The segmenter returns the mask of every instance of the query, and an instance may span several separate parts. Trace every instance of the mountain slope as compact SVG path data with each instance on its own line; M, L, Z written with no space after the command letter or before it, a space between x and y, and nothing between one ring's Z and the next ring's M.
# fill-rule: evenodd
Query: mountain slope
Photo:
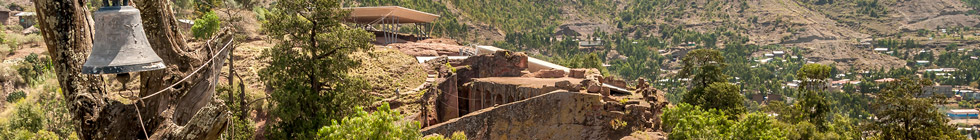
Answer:
M516 0L471 1L467 0L358 0L362 6L391 5L400 5L425 11L430 8L405 3L432 3L440 8L432 12L444 15L445 20L457 21L466 31L449 31L452 38L460 39L464 42L483 44L493 44L499 41L505 41L509 34L540 32L552 32L551 37L569 36L584 40L598 32L613 35L621 35L635 39L646 37L657 37L667 40L674 40L672 44L691 40L687 37L680 39L670 34L676 30L700 33L717 33L732 32L741 37L719 38L712 46L723 46L728 42L736 42L743 37L747 38L746 44L765 45L778 45L807 48L807 56L825 60L856 59L856 63L840 63L846 67L856 67L860 69L883 69L904 67L904 61L888 55L881 56L853 46L861 40L876 38L912 38L918 30L934 30L953 27L975 27L980 25L980 18L976 15L969 15L971 8L959 0L839 0L828 3L810 0L763 0L741 1L681 0ZM534 52L540 50L526 50Z

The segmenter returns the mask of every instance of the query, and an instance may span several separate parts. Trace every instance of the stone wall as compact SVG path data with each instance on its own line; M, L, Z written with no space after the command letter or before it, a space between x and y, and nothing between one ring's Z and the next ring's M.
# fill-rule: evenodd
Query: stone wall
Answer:
M618 139L629 135L633 132L649 128L654 124L650 122L658 118L654 114L646 110L653 110L648 107L635 104L623 105L616 102L606 102L602 100L602 96L598 94L560 91L556 91L536 96L528 99L492 107L477 111L461 117L428 127L422 130L423 135L437 134L450 135L454 132L459 131L465 133L469 139L559 139L563 140L586 139ZM614 122L625 122L626 126L616 126Z
M450 62L443 59L427 62L439 74L432 89L437 95L433 102L437 119L431 119L430 122L441 122L424 128L421 132L425 135L438 134L449 135L457 131L463 132L471 139L619 139L637 132L652 132L659 131L660 111L667 103L661 92L649 86L641 79L637 86L637 92L643 96L628 95L610 96L610 89L602 84L606 82L626 88L627 82L620 80L605 79L596 69L579 69L539 71L531 74L527 70L530 64L529 58L522 53L513 53L506 51L497 51L490 55L473 56L457 63ZM446 67L445 63L450 63L456 70Z
M451 75L445 78L441 78L437 80L438 86L437 85L438 92L442 93L436 101L436 110L438 114L438 121L443 122L453 118L457 118L460 114L460 111L458 107L459 102L458 87L456 83L457 77L456 75Z
M606 139L605 135L611 132L606 128L609 123L606 113L603 109L603 103L599 94L567 92L555 92L524 100L478 111L465 116L426 128L422 130L423 135L435 134L450 135L457 130L463 132L471 139Z
M470 83L466 85L467 89L464 96L471 97L468 106L464 106L468 110L473 111L478 110L496 105L499 105L522 100L550 92L558 90L575 91L581 88L579 84L582 79L560 78L539 78L517 77L492 77L488 78L476 78Z
M524 53L520 52L515 53L508 51L498 51L491 55L486 55L472 56L464 60L461 64L462 66L457 68L457 74L459 75L458 83L468 83L473 78L496 77L518 77L524 75L522 71L526 70L528 66L527 61L528 58Z

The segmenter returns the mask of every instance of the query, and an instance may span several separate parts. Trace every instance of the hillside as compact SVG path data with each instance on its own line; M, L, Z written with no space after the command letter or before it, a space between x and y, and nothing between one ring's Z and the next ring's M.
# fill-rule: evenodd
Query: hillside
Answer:
M108 23L95 12L104 0L68 2L49 0L0 0L0 10L9 9L8 21L0 27L0 139L196 139L170 136L206 137L202 139L404 139L435 138L452 135L452 139L963 139L980 135L963 129L980 126L974 119L951 114L980 112L980 65L980 0L352 0L196 0L134 1L143 22L132 27L143 30L155 55L163 60L168 69L121 74L83 74L78 68L89 58L98 58L108 43L104 38L131 38L98 34ZM441 15L432 23L391 26L349 21L353 18L405 19L404 15L365 16L364 11L402 9L370 6L396 6ZM893 128L916 122L915 130ZM230 46L230 53L215 50L217 46ZM121 52L112 59L119 59L132 54Z
M609 1L585 0L511 0L489 1L439 0L433 1L408 0L359 0L358 6L399 5L439 14L444 17L438 23L460 23L453 26L465 26L465 30L443 32L455 32L451 38L458 38L470 43L489 44L506 40L509 34L536 32L550 32L553 37L576 36L580 39L586 39L597 31L614 35L619 34L630 39L640 39L645 36L659 37L663 39L671 39L671 35L664 35L664 27L677 27L682 30L704 33L733 32L748 39L744 44L796 46L810 50L806 57L818 57L825 60L844 59L857 59L855 64L838 64L847 67L855 67L859 69L885 69L902 67L902 60L887 56L879 57L861 49L851 47L863 39L900 37L909 38L919 30L936 31L941 28L962 27L972 27L980 25L980 20L963 1L955 0L909 0L903 1L881 0L855 0L824 2L805 0L762 0L737 2L731 1L688 0L674 1L617 0ZM733 40L721 38L716 42L719 47ZM921 41L927 38L919 37Z

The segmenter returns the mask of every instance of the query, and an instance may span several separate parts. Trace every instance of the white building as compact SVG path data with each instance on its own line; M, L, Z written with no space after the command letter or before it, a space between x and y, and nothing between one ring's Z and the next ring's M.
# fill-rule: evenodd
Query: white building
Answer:
M785 52L783 51L772 51L772 55L773 54L776 56L781 56L785 55Z
M978 118L978 114L980 114L980 111L979 111L975 109L952 109L948 111L947 112L947 117L954 120L963 119L976 119Z

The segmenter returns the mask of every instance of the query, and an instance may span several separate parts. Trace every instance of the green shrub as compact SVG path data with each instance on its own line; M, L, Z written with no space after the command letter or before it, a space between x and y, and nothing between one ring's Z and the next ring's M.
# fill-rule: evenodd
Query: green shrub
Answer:
M261 22L266 21L266 19L265 15L270 13L269 12L267 9L260 7L255 7L251 10L256 14L256 20Z
M64 102L64 98L60 95L60 89L51 89L46 88L42 91L32 92L29 97L23 92L14 92L7 96L16 96L7 98L13 102L6 105L6 111L11 113L0 113L0 139L27 140L53 140L70 139L72 140L79 139L75 133L73 122L69 111L68 102ZM53 78L53 75L46 75L45 78ZM56 85L58 84L49 83L45 85Z
M26 130L32 133L35 133L41 130L47 122L45 118L43 109L41 109L39 104L24 102L15 107L14 116L9 120L9 124L8 128L14 129L16 130L21 129Z
M62 125L51 125L54 124L66 124L63 122L52 122L52 120L45 115L46 111L42 106L45 104L41 103L35 103L24 101L13 104L14 112L9 116L2 116L9 118L7 121L0 124L0 139L25 140L48 140L71 139L79 139L73 136L72 129ZM60 130L66 132L65 134L60 134L57 132L52 132L51 129Z
M776 126L777 120L764 114L756 112L747 115L740 120L729 120L724 112L714 109L703 109L699 106L695 106L684 103L674 107L664 109L664 113L662 118L665 130L670 132L668 137L672 139L747 139L760 140L764 139L769 140L786 139L786 130Z
M40 82L42 76L46 71L50 69L51 65L50 61L46 58L41 58L38 54L32 53L25 58L19 65L17 69L18 74L19 74L25 83L32 84L36 84Z
M365 139L380 140L403 139L417 139L422 137L419 131L420 127L419 122L413 121L402 123L397 122L404 117L397 111L392 111L387 103L383 103L375 112L371 113L366 112L360 107L356 108L357 113L350 117L346 117L341 120L333 120L331 125L321 128L317 134L319 139L351 139L358 140Z
M18 24L18 25L5 26L7 27L6 29L10 31L19 32L25 29L23 28L25 27L23 27Z
M11 52L14 52L9 48L11 47L9 47L5 44L0 43L0 60L5 60L7 55L11 54Z
M448 62L444 65L452 71L450 72L456 73L457 69L454 67Z
M8 102L12 103L17 101L26 97L26 93L23 91L16 91L7 95L6 100Z
M6 46L3 50L8 52L1 55L4 55L9 54L14 52L14 51L19 49L20 39L19 41L17 37L13 37L12 35L8 35L4 32L0 32L0 46ZM0 31L10 29L10 30L14 30L14 28L12 27L17 27L19 26L0 26Z
M15 64L0 63L0 82L9 82L17 84L22 83L23 83L22 79L18 77L18 74L15 67L14 68Z
M251 139L251 137L255 131L254 127L255 123L251 119L246 119L245 118L243 122L239 117L243 115L247 117L248 113L257 108L261 107L263 100L258 100L258 104L254 103L250 103L250 107L243 112L242 110L240 92L241 91L238 86L238 82L231 82L230 85L220 84L216 87L215 93L219 93L219 98L225 101L226 105L233 115L232 120L232 126L230 133L223 133L224 137L229 137L233 140L246 139ZM255 101L257 98L255 93L248 88L246 88L245 99L247 101ZM234 96L230 97L228 93L230 93Z
M34 33L30 34L28 34L26 35L20 36L23 43L33 43L37 44L43 41L42 37L38 34ZM32 46L32 47L39 46L41 45L34 45L36 46Z
M221 22L219 18L213 10L204 14L200 17L194 21L194 24L191 29L193 37L197 39L206 39L210 38L213 34L217 32L220 27Z
M232 140L241 140L252 139L252 136L255 130L254 125L256 124L251 120L246 118L244 122L236 118L234 118L233 120L232 118L233 124L233 131L230 132L234 134L229 135L229 133L225 133L222 135L226 135L226 138L228 138Z
M466 135L463 132L457 131L453 133L451 137L448 137L448 138L442 135L438 134L431 135L423 137L422 140L467 140L467 139Z
M0 32L0 44L4 44L6 41L5 42L6 38L6 32ZM6 30L6 27L2 25L0 25L0 31Z
M173 3L177 8L184 9L188 9L193 8L194 4L195 4L194 0L174 0Z

